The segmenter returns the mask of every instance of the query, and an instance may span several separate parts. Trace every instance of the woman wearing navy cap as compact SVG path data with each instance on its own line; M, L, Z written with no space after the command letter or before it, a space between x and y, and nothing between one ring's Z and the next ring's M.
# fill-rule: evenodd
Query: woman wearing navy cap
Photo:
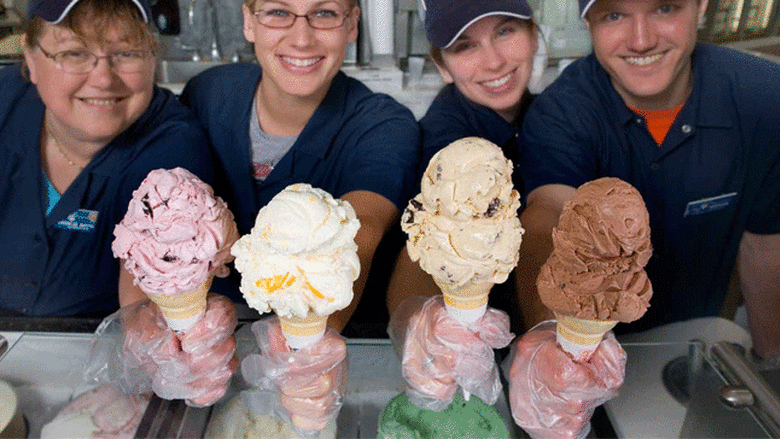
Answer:
M210 153L202 128L188 109L180 104L172 93L154 86L155 47L148 0L32 0L28 6L29 22L23 41L24 64L0 69L0 250L0 315L92 317L102 318L135 300L141 293L112 254L113 228L124 216L133 192L152 169L185 167L208 183L213 181ZM237 364L231 363L232 326L223 340L212 340L209 346L229 348L221 363L201 352L199 358L211 358L209 370L224 373L220 376L185 396L197 404L209 404L219 397ZM198 325L211 325L216 307L221 315L236 315L231 303L223 299L217 308L209 297L209 313ZM176 358L154 357L170 366L183 358L183 367L195 367L203 362L180 352ZM149 326L137 325L131 329L144 330L143 340L166 335L153 321ZM203 345L192 336L182 345ZM197 325L190 332L202 335Z
M119 262L111 254L114 225L123 218L133 191L153 168L183 166L210 182L213 178L212 166L201 157L208 157L208 149L196 119L168 92L154 87L155 45L147 0L36 0L29 2L29 24L23 39L24 65L10 66L0 71L0 198L0 248L0 309L26 316L104 316L118 309Z
M423 136L423 160L419 169L418 182L432 156L457 139L472 136L482 137L502 147L506 155L516 163L515 140L526 108L531 99L528 88L537 47L537 31L532 19L532 12L525 0L425 0L425 27L431 47L430 55L446 84L420 122ZM395 342L403 343L404 373L408 385L407 394L418 405L437 410L445 409L459 386L481 388L500 387L492 349L506 346L512 338L509 328L509 318L505 312L493 308L484 317L467 328L456 323L448 324L439 319L450 319L444 311L439 289L428 274L402 250L399 255L388 289L388 307L392 315L389 331ZM450 346L441 346L441 340L459 340L462 351L473 353L468 357L474 367L463 368L456 365L463 354ZM431 321L430 334L412 333L424 326L413 322ZM428 363L430 358L438 357L432 369ZM419 344L405 342L415 338ZM494 293L491 302L502 294Z

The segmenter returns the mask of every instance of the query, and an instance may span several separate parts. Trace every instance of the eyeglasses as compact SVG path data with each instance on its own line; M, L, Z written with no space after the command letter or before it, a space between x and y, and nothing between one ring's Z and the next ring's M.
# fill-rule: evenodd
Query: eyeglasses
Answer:
M40 46L38 46L42 53L48 58L53 60L57 68L66 72L77 74L90 73L96 66L99 59L106 58L109 60L111 68L117 72L128 73L135 73L140 72L149 67L147 61L154 56L152 52L148 50L132 50L116 52L103 56L98 56L86 50L67 50L51 54L46 51Z
M304 17L312 28L325 30L332 29L342 26L350 12L343 12L327 9L320 9L301 15L295 14L289 11L282 9L270 9L268 10L257 10L254 14L259 24L271 28L288 28L292 26L297 18Z

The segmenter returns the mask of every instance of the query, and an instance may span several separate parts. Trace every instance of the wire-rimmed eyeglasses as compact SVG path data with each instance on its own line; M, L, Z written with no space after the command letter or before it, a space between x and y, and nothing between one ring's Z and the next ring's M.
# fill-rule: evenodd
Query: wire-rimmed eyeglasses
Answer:
M67 50L51 54L46 51L39 45L38 47L46 57L53 60L57 68L69 73L80 74L91 72L96 66L99 59L106 58L109 60L110 66L113 70L124 73L135 73L140 72L148 68L148 60L154 57L152 51L148 50L131 50L114 52L103 56L98 56L87 50L82 49L76 50Z
M259 10L254 12L257 22L261 25L271 28L288 28L292 26L297 18L302 17L306 19L308 23L312 28L325 30L332 29L342 26L346 19L350 15L350 11L344 12L328 9L320 9L301 15L293 13L284 9L278 9Z

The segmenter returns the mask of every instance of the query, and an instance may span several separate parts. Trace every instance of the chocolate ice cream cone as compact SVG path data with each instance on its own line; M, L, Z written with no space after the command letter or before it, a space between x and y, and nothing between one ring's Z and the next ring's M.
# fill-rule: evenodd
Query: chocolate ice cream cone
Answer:
M148 296L159 308L170 328L180 334L191 328L205 313L207 305L207 295L210 289L214 277L211 277L194 290L180 293L174 295L150 294Z
M310 309L307 316L303 318L295 316L289 317L279 316L282 331L289 345L293 349L299 349L315 343L321 339L325 332L328 316L320 316Z
M571 354L577 362L586 362L596 349L606 333L610 331L617 323L617 321L605 320L607 321L591 320L586 320L556 313L555 314L557 321L557 341L565 351Z
M459 287L453 287L442 282L436 281L443 294L446 309L451 316L462 323L471 323L482 317L486 311L488 299L488 295L494 283L467 283Z

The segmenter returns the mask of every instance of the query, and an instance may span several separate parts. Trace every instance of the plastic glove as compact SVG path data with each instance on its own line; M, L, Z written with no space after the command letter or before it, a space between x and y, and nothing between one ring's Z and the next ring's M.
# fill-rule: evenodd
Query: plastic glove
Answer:
M622 385L625 373L626 354L611 332L607 334L588 362L578 363L556 343L556 321L546 321L538 325L522 336L513 347L509 360L512 364L509 376L511 410L515 422L533 438L584 438L590 430L590 418L597 407L615 396L618 388Z
M255 390L242 393L247 406L255 413L263 415L274 415L291 423L296 433L302 435L323 429L336 418L342 406L347 384L348 366L345 340L335 331L327 328L322 339L314 344L295 351L288 346L281 329L278 317L272 316L253 323L252 328L258 343L261 353L247 356L241 363L242 376ZM274 401L270 406L267 401Z
M123 314L123 358L125 370L143 369L151 380L154 392L163 399L185 399L188 405L199 407L211 405L224 395L239 364L235 355L236 343L233 334L237 325L236 311L231 301L224 296L208 294L206 313L192 328L182 335L177 336L168 326L156 305L148 300L135 305L137 309Z
M412 297L401 303L390 319L388 331L402 361L402 373L407 385L405 392L412 403L422 408L437 411L444 410L451 402L459 386L491 405L497 401L502 388L493 350L508 346L515 336L509 330L509 316L502 311L490 307L478 321L466 326L451 317L446 311L442 295L427 298L419 296Z

